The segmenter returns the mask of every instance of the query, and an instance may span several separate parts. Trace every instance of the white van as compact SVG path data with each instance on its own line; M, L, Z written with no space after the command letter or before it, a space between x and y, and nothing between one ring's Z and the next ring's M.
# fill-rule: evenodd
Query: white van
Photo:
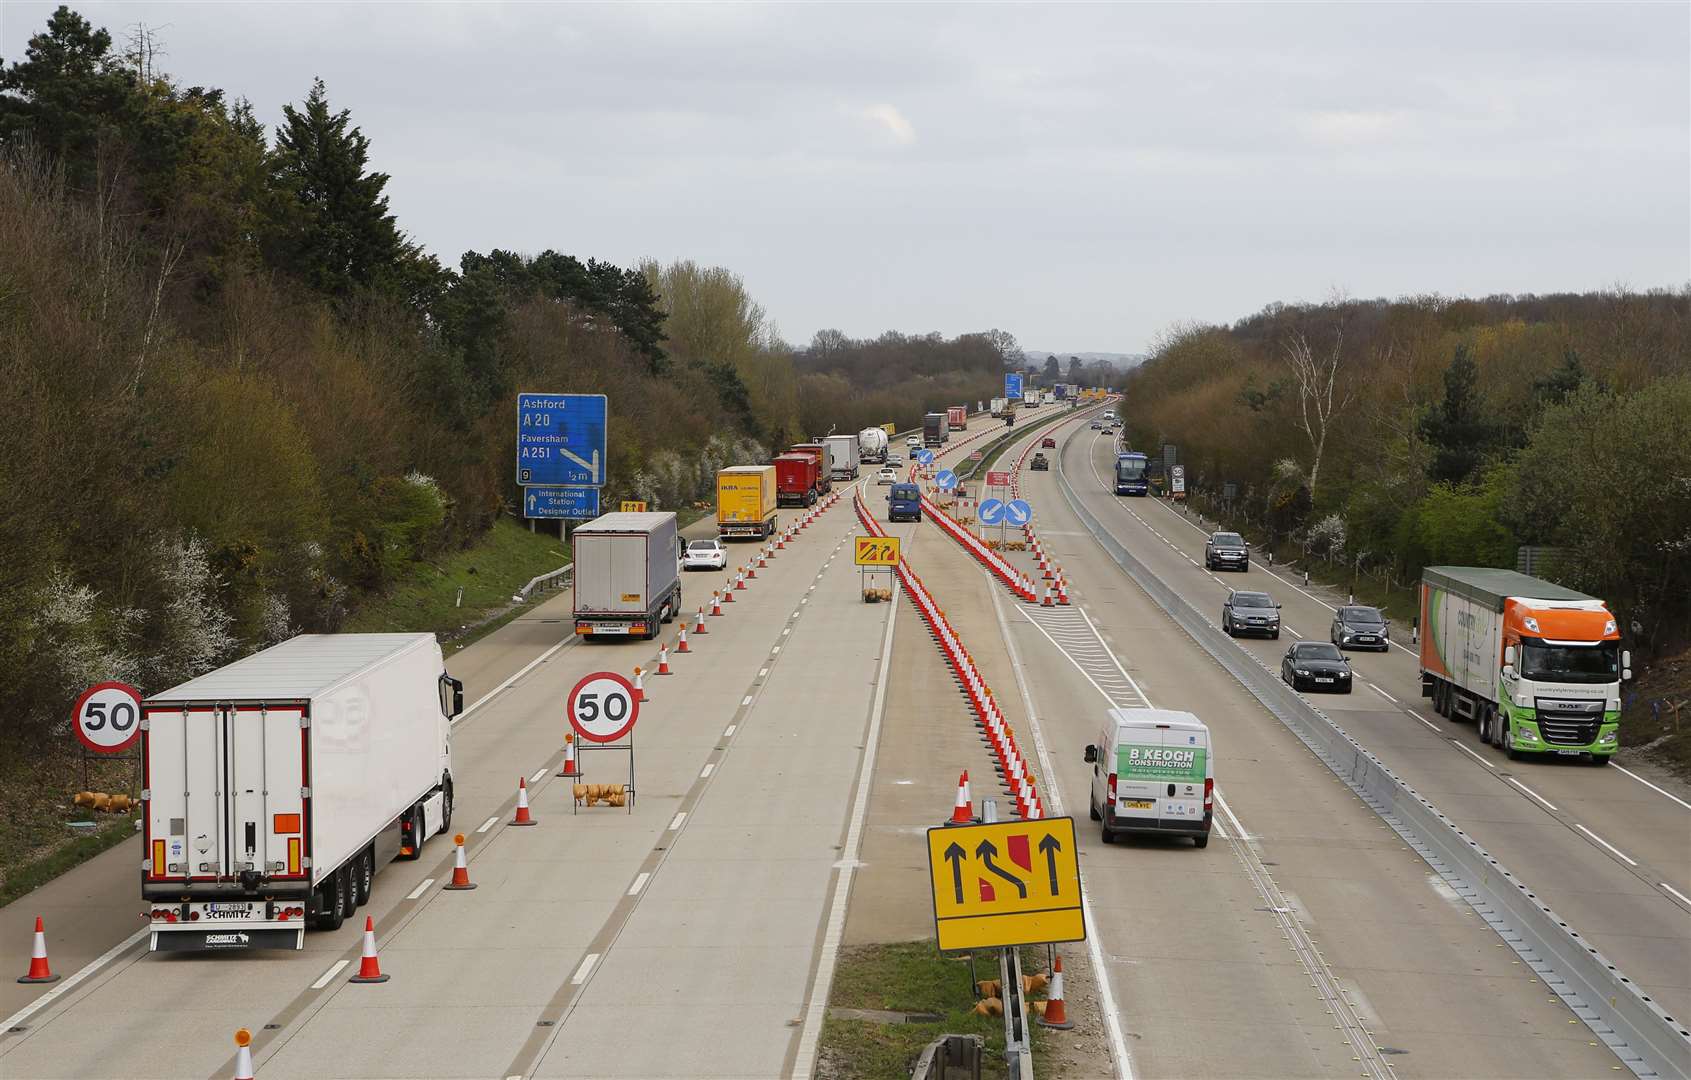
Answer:
M1126 832L1161 832L1191 836L1197 848L1207 847L1212 821L1214 777L1210 732L1206 725L1191 713L1156 709L1110 709L1097 744L1085 747L1085 761L1093 766L1090 803L1091 818L1102 823L1102 837L1107 844Z

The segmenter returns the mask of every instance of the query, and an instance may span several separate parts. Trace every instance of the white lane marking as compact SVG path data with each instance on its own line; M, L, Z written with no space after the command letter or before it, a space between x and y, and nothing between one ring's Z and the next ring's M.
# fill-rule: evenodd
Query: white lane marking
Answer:
M767 676L769 669L768 667L764 667L759 670L758 674L758 678L761 679Z
M1436 732L1439 730L1437 726L1427 720L1412 709L1406 708L1403 711L1408 715L1416 719L1431 730Z
M781 646L775 646L772 650L771 655L778 655L781 650Z
M600 958L600 953L590 953L583 960L571 979L571 984L578 986L584 983Z
M474 831L478 834L485 834L498 820L497 816L489 818L480 826Z
M0 1031L5 1031L23 1024L30 1017L85 980L137 943L152 933L152 928L147 926L133 933L42 995L0 1023Z
M1215 792L1215 799L1227 817L1233 824L1241 840L1249 841L1251 837L1223 797L1221 792L1218 788Z
M469 716L567 645L572 644L576 639L572 637L551 647L511 676L502 682L491 691L466 707L460 715L452 721L454 725L461 723L469 718Z
M1302 638L1303 636L1300 632L1286 624L1282 623L1282 628L1291 634L1296 637Z
M988 590L1024 707L1043 776L1046 780L1054 816L1063 816L1064 810L1060 787L1045 741L1042 728L1029 691L1022 662L1007 623L997 589L989 586ZM1108 969L1105 965L1099 934L1093 933L1087 937L1087 948L1094 975L1093 981L1100 998L1100 1011L1105 1021L1116 1074L1121 1080L1133 1080L1134 1074ZM1084 922L1096 928L1097 924L1091 908L1089 892L1083 877L1080 887ZM1082 674L1107 701L1114 702L1082 669ZM1029 619L1032 624L1043 633L1043 627Z
M881 652L877 683L847 833L827 914L824 935L791 1076L808 1077L814 1075L819 1041L844 930L847 900L860 853L864 820L883 718L891 665L899 588L896 583ZM1108 1006L1106 1015L1114 1015Z
M1691 898L1680 892L1672 886L1665 882L1658 882L1659 885L1688 906L1691 906Z
M528 782L532 785L536 783L549 772L549 766L540 769L530 777Z
M1550 802L1519 781L1512 777L1505 777L1509 782L1554 812L1559 808L1554 804Z
M1391 695L1379 686L1374 683L1365 681L1367 685L1391 702L1395 703L1399 703L1397 699Z
M313 990L320 990L324 988L340 974L351 962L347 958L338 961L314 982L309 987Z
M688 812L679 812L674 817L668 827L668 831L674 831L680 828L688 815Z
M1691 803L1667 791L1634 772L1616 763L1611 760L1610 767L1617 770L1684 807L1691 810Z
M1454 742L1451 744L1489 769L1495 769L1495 765L1487 761L1479 755L1459 742Z
M627 895L632 896L639 894L651 878L651 872L641 872L636 878L628 890Z
M710 763L706 763L700 774L701 779L709 778L712 774L716 766L714 762Z
M752 695L746 695L742 701L742 707L747 707L752 703L753 697Z
M782 637L787 636L790 632L790 627L782 629Z
M1637 861L1628 856L1613 845L1582 824L1575 823L1575 827L1599 844L1624 861L1630 866L1637 867Z
M723 738L731 738L737 729L737 725L731 724L725 730L723 734Z
M412 901L419 899L435 882L435 878L425 878L411 893L407 894L406 899Z

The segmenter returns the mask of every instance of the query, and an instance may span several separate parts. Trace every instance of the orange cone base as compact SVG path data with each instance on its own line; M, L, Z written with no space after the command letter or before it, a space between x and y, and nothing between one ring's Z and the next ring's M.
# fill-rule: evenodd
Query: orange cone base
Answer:
M18 978L16 983L25 984L41 984L54 982L61 978L59 974L48 971L44 974L35 974L32 964L32 973Z
M455 880L442 887L444 891L467 891L476 889L478 887L476 883L467 881L460 883Z
M353 984L370 984L383 983L390 980L390 976L386 974L378 972L373 975L366 976L362 971L359 975L354 976L347 981Z
M1066 1018L1066 1008L1063 1000L1059 999L1054 1001L1048 1001L1044 1012L1036 1016L1037 1023L1043 1027L1062 1030L1072 1029L1075 1025L1073 1021Z

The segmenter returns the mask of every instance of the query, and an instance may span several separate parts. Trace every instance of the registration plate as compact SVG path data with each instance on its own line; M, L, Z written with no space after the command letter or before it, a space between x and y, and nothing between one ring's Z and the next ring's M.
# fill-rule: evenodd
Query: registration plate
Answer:
M248 919L257 917L256 905L246 903L234 904L213 902L205 905L204 909L208 917L220 919Z
M1582 752L1582 751L1570 749L1559 749L1554 752L1560 756L1579 756Z
M1335 678L1329 677L1323 677L1317 676L1314 681L1318 683L1333 683Z
M1154 800L1138 799L1124 799L1121 804L1123 809L1144 810L1149 810L1154 809L1155 805Z

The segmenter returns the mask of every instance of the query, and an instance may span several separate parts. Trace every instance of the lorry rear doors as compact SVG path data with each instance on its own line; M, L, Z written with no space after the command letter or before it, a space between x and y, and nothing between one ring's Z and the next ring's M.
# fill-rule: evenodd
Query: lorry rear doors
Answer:
M143 748L148 798L146 825L148 881L244 884L254 888L260 880L309 881L309 768L305 704L296 702L280 704L149 703L144 709L148 722Z

